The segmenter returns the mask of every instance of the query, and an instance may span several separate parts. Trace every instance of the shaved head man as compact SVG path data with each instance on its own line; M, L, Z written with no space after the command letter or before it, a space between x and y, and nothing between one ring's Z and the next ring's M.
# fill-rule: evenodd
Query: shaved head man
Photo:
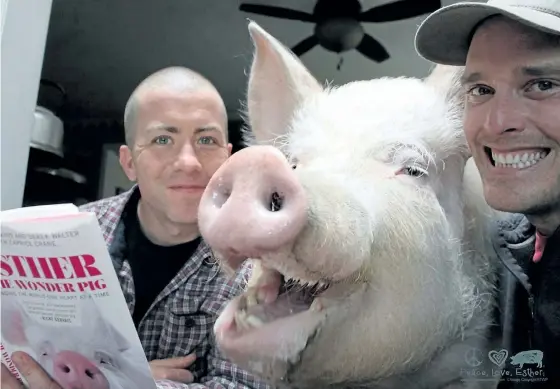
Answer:
M141 99L138 97L155 90L162 90L165 88L179 92L182 92L206 90L215 96L223 116L223 124L227 139L227 117L226 108L218 92L212 83L202 75L190 69L181 67L169 67L155 72L139 84L133 92L126 105L124 113L124 122L126 142L129 147L133 144L133 139L135 120Z
M219 270L211 251L198 232L197 215L201 196L212 175L230 155L232 147L228 142L226 106L216 88L205 77L187 68L169 67L151 74L134 89L125 107L124 120L126 144L120 147L120 163L129 179L136 182L132 189L119 195L84 205L80 209L95 213L102 230L129 309L154 377L158 381L165 380L165 388L209 388L268 389L267 385L223 358L215 345L213 326L224 304L240 293L248 276L249 267L243 268L234 279L226 278ZM28 358L23 368L34 380L29 389L61 389L38 365ZM2 389L20 389L21 385L2 367Z
M142 197L139 203L139 217L151 239L162 244L175 244L198 234L196 219L201 194L213 173L230 156L232 144L228 144L226 107L216 88L203 76L189 69L177 67L172 67L158 71L147 78L134 90L126 106L124 116L126 144L120 148L120 162L129 179L137 181Z

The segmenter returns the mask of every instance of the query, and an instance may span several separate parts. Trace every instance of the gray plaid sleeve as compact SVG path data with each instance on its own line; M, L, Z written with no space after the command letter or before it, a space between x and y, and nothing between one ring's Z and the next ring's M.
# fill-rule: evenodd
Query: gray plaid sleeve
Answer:
M257 377L246 371L241 369L226 359L220 352L216 345L213 331L211 330L208 338L206 359L207 361L207 374L199 379L199 383L185 384L166 382L166 385L177 385L175 386L161 386L161 389L263 389L272 389L273 387ZM229 279L221 274L213 280L216 286L214 293L210 294L204 303L203 309L208 312L217 317L228 301L242 292L250 274L250 265L246 265L236 274L235 278Z

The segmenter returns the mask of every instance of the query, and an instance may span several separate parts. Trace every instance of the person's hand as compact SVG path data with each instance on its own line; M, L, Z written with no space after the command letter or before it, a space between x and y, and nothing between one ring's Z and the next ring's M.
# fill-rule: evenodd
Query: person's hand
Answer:
M24 352L17 351L12 354L12 361L23 377L24 377L28 384L28 389L62 389L60 385L54 381L34 359ZM24 387L15 376L11 374L7 367L2 362L1 371L1 389L24 389Z
M165 379L183 383L192 383L194 378L191 372L187 369L196 359L196 354L190 354L184 357L179 357L157 360L153 360L149 362L152 374L154 379L157 380Z

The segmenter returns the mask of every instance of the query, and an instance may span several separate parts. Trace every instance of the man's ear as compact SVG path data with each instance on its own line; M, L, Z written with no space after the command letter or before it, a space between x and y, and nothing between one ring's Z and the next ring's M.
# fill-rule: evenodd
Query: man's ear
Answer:
M254 57L249 75L247 105L248 110L247 114L251 132L258 144L274 144L276 139L287 133L294 114L304 100L313 95L321 92L323 88L302 63L291 51L252 20L247 26L254 45Z
M230 143L228 143L227 147L228 153L228 157L231 156L232 150L232 144Z
M131 181L136 181L137 178L130 148L126 145L121 145L119 149L119 161L122 168L124 172Z

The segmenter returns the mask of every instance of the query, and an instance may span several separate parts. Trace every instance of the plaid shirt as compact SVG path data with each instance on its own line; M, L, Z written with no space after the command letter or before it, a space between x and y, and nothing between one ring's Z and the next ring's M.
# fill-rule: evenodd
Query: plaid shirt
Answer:
M177 383L165 380L158 382L160 388L201 389L265 389L271 387L224 359L215 345L213 329L214 322L226 302L239 293L247 279L248 268L240 271L235 279L228 280L213 263L212 251L203 240L190 259L186 262L178 273L157 297L140 322L138 328L138 335L148 360L163 359L196 353L197 361L188 368L194 376L194 383L188 384ZM81 206L81 210L95 213L111 256L131 315L134 309L135 300L133 280L130 264L124 256L124 224L121 220L121 215L126 204L134 190L139 190L136 186L127 192Z

